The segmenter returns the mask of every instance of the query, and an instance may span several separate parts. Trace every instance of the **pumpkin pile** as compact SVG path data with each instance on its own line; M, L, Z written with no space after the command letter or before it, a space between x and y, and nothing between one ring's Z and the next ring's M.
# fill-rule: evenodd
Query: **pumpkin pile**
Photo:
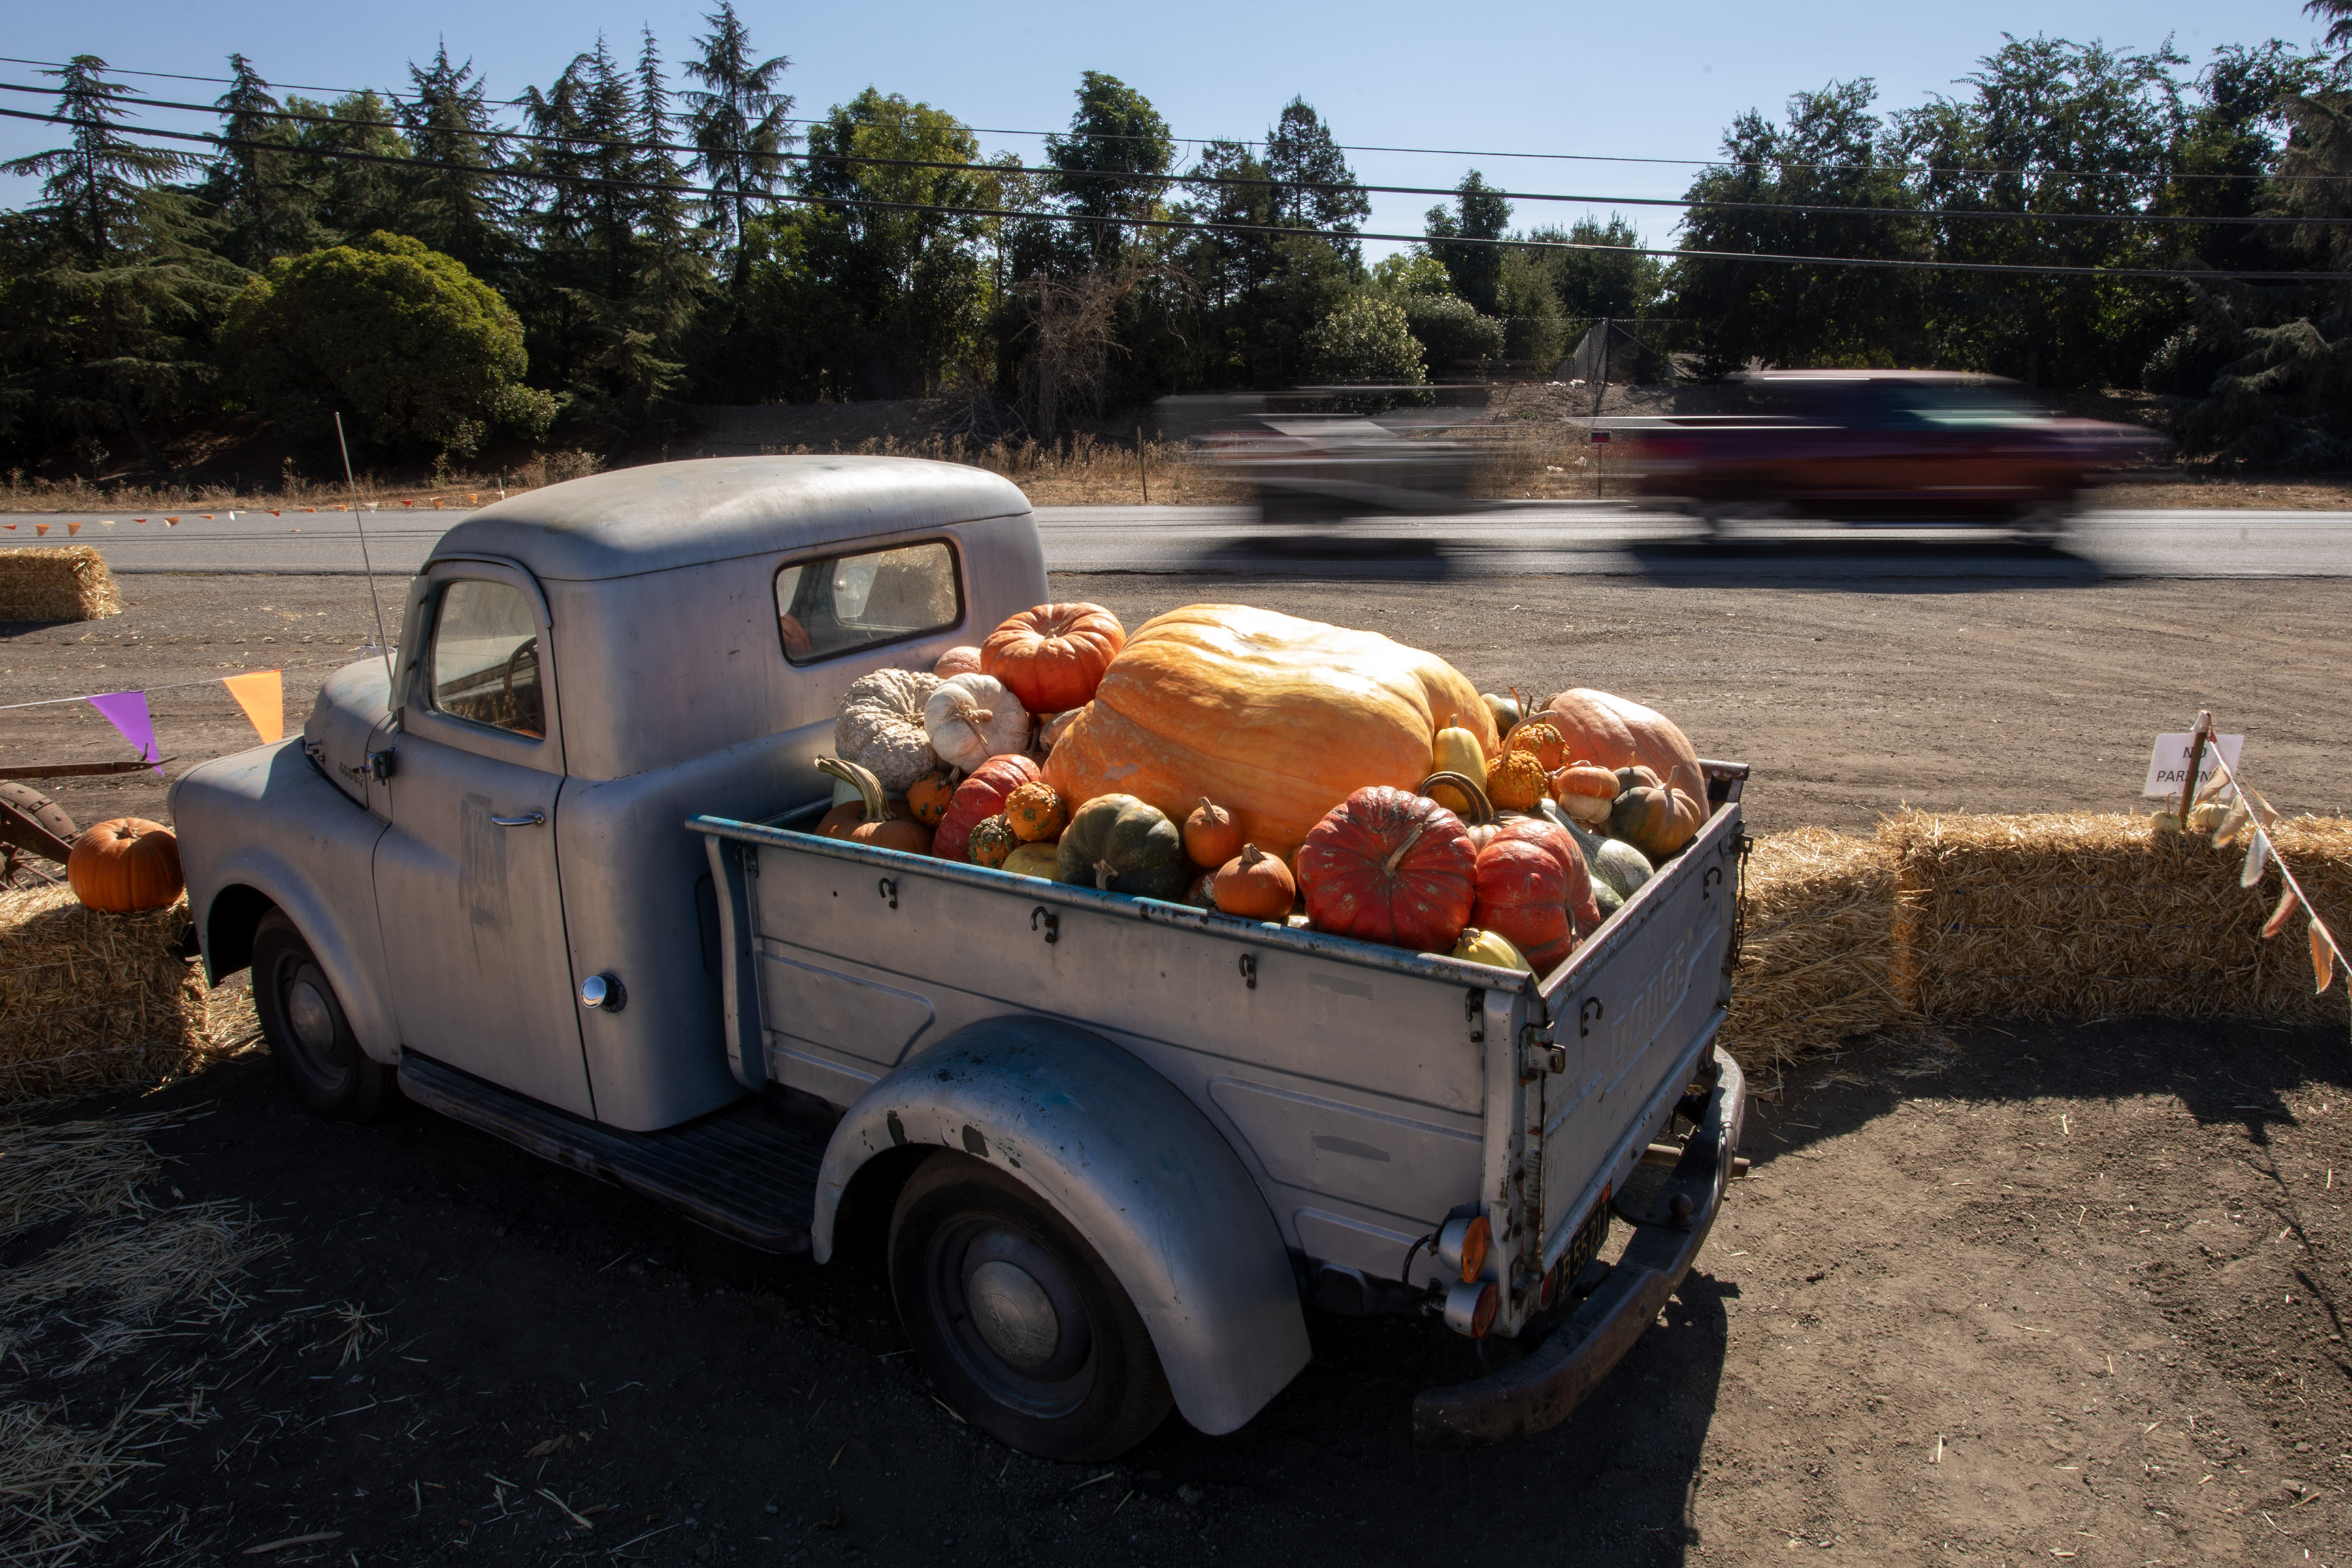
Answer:
M1092 604L1053 604L1014 615L977 645L948 649L930 670L877 670L851 685L824 769L839 782L822 834L1137 897L1186 900L1243 919L1289 922L1354 938L1549 973L1705 825L1706 779L1689 740L1660 713L1602 691L1572 689L1531 710L1516 695L1481 694L1443 659L1381 637L1238 605L1192 605L1152 618L1130 637L1109 610Z

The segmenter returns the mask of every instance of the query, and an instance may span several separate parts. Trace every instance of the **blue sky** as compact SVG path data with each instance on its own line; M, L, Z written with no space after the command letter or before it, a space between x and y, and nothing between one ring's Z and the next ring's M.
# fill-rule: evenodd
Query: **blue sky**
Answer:
M1775 116L1791 92L1860 75L1878 80L1883 106L1905 106L1946 90L2009 31L2151 48L2168 37L2196 62L2221 43L2313 42L2318 30L2296 0L1984 0L1958 6L1899 0L1587 4L1277 5L1216 1L1150 7L1051 3L985 7L926 1L803 7L751 0L740 7L760 48L793 58L786 82L808 115L872 85L929 101L976 126L1033 132L1065 125L1080 70L1108 70L1149 95L1181 137L1258 137L1292 94L1305 95L1348 143L1636 158L1707 158L1734 116L1753 107ZM412 0L393 6L320 6L312 0L115 0L89 9L16 0L0 53L50 59L86 50L124 68L218 76L229 50L243 50L271 80L331 88L405 84L404 63L429 56L438 39L478 63L499 98L549 80L603 29L625 54L649 23L673 62L689 49L707 3L575 0L561 6ZM1386 184L1450 185L1473 163L1509 188L1607 195L1678 195L1693 171L1674 166L1368 152L1351 154L1360 177ZM1418 232L1429 197L1378 196L1370 227ZM50 127L0 121L0 158L46 146ZM216 87L127 77L157 96L209 100ZM1591 208L1521 205L1521 224L1609 210L1605 198ZM1671 213L1629 213L1656 243L1671 243ZM982 143L1035 154L1035 138L996 134ZM26 200L26 183L0 179L0 204ZM37 81L30 66L5 65L0 80ZM5 107L34 107L22 94L0 93Z

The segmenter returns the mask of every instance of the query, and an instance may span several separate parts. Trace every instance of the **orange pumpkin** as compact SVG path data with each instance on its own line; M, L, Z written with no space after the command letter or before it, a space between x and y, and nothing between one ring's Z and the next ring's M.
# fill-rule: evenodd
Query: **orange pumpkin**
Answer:
M1017 786L1007 798L1003 817L1020 842L1049 841L1057 837L1067 824L1067 804L1042 780L1033 780Z
M1559 731L1574 760L1612 769L1648 767L1669 795L1662 824L1650 843L1639 846L1654 857L1679 850L1694 837L1706 820L1707 791L1695 748L1676 725L1651 709L1600 690L1578 689L1559 693L1538 717Z
M927 826L936 828L952 798L953 787L945 774L933 773L916 779L906 791L907 805L914 818Z
M1181 820L1205 795L1230 812L1245 840L1288 859L1325 815L1361 788L1378 784L1412 793L1428 776L1435 731L1453 715L1490 752L1497 746L1491 718L1472 684L1441 658L1381 637L1244 606L1196 605L1169 612L1139 626L1109 667L1095 697L1056 744L1045 770L1048 782L1076 803L1114 792L1132 795Z
M982 645L982 671L1003 682L1031 712L1056 713L1080 707L1093 697L1106 669L1128 641L1124 629L1113 613L1095 604L1076 603L1042 605L1007 618Z
M933 841L933 829L911 818L894 816L877 776L868 768L837 758L827 756L816 758L816 767L829 775L854 784L860 792L859 803L845 803L829 810L819 824L819 833L825 837L915 854L929 854Z
M964 645L950 648L940 655L935 663L932 673L942 679L961 674L983 672L981 649L977 646Z
M161 825L145 819L124 817L99 823L83 831L72 843L67 865L68 882L77 899L86 907L107 912L137 912L167 907L179 898L184 885L174 834Z
M1491 803L1495 808L1524 811L1532 810L1549 795L1549 782L1537 754L1533 751L1514 749L1506 751L1489 769L1486 788Z
M1244 844L1240 854L1225 863L1214 875L1211 889L1212 900L1222 913L1262 921L1287 921L1297 893L1290 868L1282 859L1266 854L1253 844Z
M1541 721L1530 721L1516 726L1506 740L1506 752L1523 752L1534 753L1547 774L1567 765L1569 760L1566 741L1555 725Z
M1219 868L1240 853L1244 843L1241 830L1229 812L1204 796L1183 822L1182 832L1187 857L1196 865Z

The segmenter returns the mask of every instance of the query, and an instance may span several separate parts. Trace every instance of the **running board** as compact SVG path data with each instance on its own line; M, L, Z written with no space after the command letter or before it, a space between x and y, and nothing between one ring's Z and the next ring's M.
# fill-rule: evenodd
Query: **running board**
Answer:
M653 1132L631 1132L602 1125L520 1096L439 1062L405 1052L397 1078L407 1097L426 1108L558 1163L617 1184L678 1210L708 1229L765 1251L784 1254L806 1252L824 1143L747 1100L679 1126Z

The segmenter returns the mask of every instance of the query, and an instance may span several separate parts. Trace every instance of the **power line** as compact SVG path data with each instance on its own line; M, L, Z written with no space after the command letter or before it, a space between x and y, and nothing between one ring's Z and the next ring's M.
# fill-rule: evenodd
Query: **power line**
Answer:
M1339 143L1334 143L1337 151L1490 159L1617 163L1713 169L1796 170L1821 173L1894 173L2057 179L2078 182L2108 177L2161 178L2169 181L2250 181L2352 182L2352 175L2168 172L2135 170L2082 172L1960 164L1821 163L1722 159L1695 159ZM1078 130L1045 131L964 126L972 134L1076 140L1159 141L1144 134ZM392 89L329 88L286 83L264 83L291 90L341 93L350 97L370 92L394 103L409 102ZM228 84L236 79L147 71L108 66L114 74ZM1169 136L1166 140L1186 145L1247 144L1255 139ZM0 62L31 64L53 70L64 68L60 62L0 56ZM526 107L529 99L486 100L499 107ZM785 118L783 124L814 125L828 123L823 119Z
M2161 226L2305 227L2352 226L2352 217L2039 212L1987 208L1916 208L1858 206L1831 204L1599 195L1494 189L1489 195L1517 202L1890 218L1923 218L2069 224L2134 224ZM778 153L777 158L792 162L1095 180L1138 185L1158 184L1444 196L1458 194L1454 188L1198 174L1155 174L1127 171L1074 170L840 153ZM699 155L699 149L688 144L525 131L478 132L485 140ZM278 109L244 109L234 111L260 119L360 130L409 131L402 122L354 119ZM220 106L141 97L109 100L130 107L179 110L228 115ZM0 80L0 90L47 97L54 90ZM287 146L280 150L296 154L314 149Z
M1565 251L1668 258L1890 269L2197 281L2293 282L2352 281L2352 272L2226 270L1824 257L1769 252L1739 252L1603 245L1585 242L1463 237L1444 243L1543 251ZM1351 242L1365 240L1427 244L1427 235L1360 232L1275 225L1104 216L763 192L752 194L754 199L814 207L1102 226L1210 234L1261 234ZM494 178L512 177L494 167L335 149L314 149L310 155ZM707 196L735 195L712 187L541 173L533 176L542 181L606 188ZM283 145L220 135L126 126L117 128L131 134L263 151L285 152ZM66 117L0 109L0 117L58 124L74 123Z

